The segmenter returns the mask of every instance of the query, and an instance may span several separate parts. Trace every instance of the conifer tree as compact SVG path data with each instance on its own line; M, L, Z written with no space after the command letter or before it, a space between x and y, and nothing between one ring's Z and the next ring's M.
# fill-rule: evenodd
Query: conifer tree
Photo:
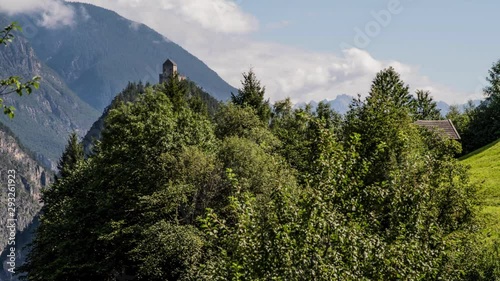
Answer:
M441 111L437 108L437 104L430 95L430 91L418 90L416 92L416 99L414 100L415 118L417 120L437 120L442 119L440 112Z
M392 66L388 68L383 70L378 73L373 81L370 92L370 97L376 97L376 99L381 99L389 101L396 107L407 107L411 105L413 98L409 91L409 86L405 84L402 80L400 76Z
M83 146L79 141L76 132L72 132L68 140L65 150L62 155L58 163L59 177L64 177L68 176L75 167L78 162L84 159L84 155Z
M469 114L470 122L463 136L463 141L465 152L471 152L499 139L500 137L500 60L491 67L491 68L486 79L489 83L483 90L486 99L476 108Z
M254 109L261 120L267 123L271 115L271 111L269 103L269 100L264 100L265 89L257 78L255 74L251 68L248 73L243 73L242 88L238 90L238 95L231 94L231 99L234 104L241 106L248 106Z
M173 73L168 79L167 83L165 83L165 90L164 92L169 98L173 105L174 110L177 110L181 108L184 108L187 103L187 90L184 83L179 78L179 73Z

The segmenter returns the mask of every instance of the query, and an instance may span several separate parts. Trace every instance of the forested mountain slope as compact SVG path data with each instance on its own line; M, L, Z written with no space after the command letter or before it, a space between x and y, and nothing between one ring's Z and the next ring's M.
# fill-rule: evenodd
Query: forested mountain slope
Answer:
M126 86L129 81L139 81L157 83L162 64L168 57L177 63L179 72L194 81L206 91L219 100L227 100L235 89L223 80L203 62L176 44L145 25L141 25L124 18L114 12L89 4L69 3L79 14L75 26L56 29L47 29L40 27L31 41L38 55L63 78L70 88L74 91L85 101L100 111L108 105L116 94L120 92Z
M0 46L0 77L19 76L25 79L30 79L36 75L41 77L40 88L31 95L20 97L16 93L1 97L6 105L13 105L16 109L15 119L10 119L1 113L0 121L10 128L30 150L36 152L38 158L43 160L45 164L54 167L64 147L68 134L73 131L83 135L98 116L98 112L83 101L68 88L58 74L44 64L36 55L30 43L18 33L15 33L16 39L7 46ZM0 21L6 25L8 21L4 19Z
M129 83L126 88L121 91L106 108L103 113L93 124L83 139L83 145L86 153L90 153L93 141L101 139L101 133L105 125L105 119L108 115L110 110L115 108L123 102L123 103L136 101L139 96L144 93L145 86L141 82L137 83ZM182 80L180 85L184 91L184 95L188 97L194 97L199 101L201 106L206 107L207 113L212 116L214 115L219 106L219 102L209 94L201 89L193 82L189 80Z

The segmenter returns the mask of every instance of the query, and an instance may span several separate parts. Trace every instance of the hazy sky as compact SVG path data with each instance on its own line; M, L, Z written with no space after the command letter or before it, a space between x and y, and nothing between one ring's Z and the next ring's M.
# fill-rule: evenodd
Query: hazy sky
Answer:
M397 60L403 63L418 66L423 74L438 82L455 87L459 90L473 92L480 82L486 75L493 62L500 59L500 39L498 27L500 23L500 1L430 0L400 0L401 13L393 14L387 24L381 27L377 35L368 37L370 42L356 47L366 50L376 59L387 60ZM386 10L390 1L370 1L366 0L343 1L321 0L311 1L259 0L241 1L242 8L257 17L263 26L281 26L279 29L267 28L253 34L254 38L260 40L270 40L284 44L321 52L340 52L344 43L354 45L354 37L359 34L356 28L366 33L366 28L378 31L368 23L377 18L372 13L381 14L380 10Z
M336 98L337 94L366 95L375 73L388 66L394 66L413 90L420 89L430 90L436 99L454 103L462 103L468 99L481 97L481 89L484 85L484 78L493 62L500 58L500 38L497 34L500 18L496 15L500 10L500 1L494 0L473 1L469 0L350 0L301 0L83 0L112 10L127 18L147 25L188 50L206 63L227 81L237 87L243 71L253 67L258 76L267 87L267 94L273 101L290 96L295 102ZM0 11L42 13L44 20L41 24L52 27L71 24L71 13L59 0L0 0Z

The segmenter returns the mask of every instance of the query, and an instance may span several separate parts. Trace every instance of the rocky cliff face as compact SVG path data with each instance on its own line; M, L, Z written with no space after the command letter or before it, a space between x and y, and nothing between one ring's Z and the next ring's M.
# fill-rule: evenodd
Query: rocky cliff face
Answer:
M19 97L15 94L3 96L4 103L16 107L15 118L11 120L0 113L0 121L10 128L19 139L32 151L36 152L37 159L42 161L53 169L64 147L68 136L73 130L83 136L90 127L92 123L99 115L97 111L84 102L69 89L57 73L43 63L37 56L30 43L20 34L16 34L14 41L7 46L0 46L0 78L5 78L11 76L19 76L24 80L30 79L34 76L41 76L40 88L28 96Z
M15 171L15 182L14 186L16 195L15 208L17 212L16 235L16 248L17 266L19 266L24 258L24 254L23 247L31 241L31 232L26 230L31 228L34 219L37 215L41 208L41 190L53 182L53 173L42 165L35 159L33 154L26 149L12 133L11 131L0 123L0 187L2 190L0 194L0 257L6 269L5 263L7 252L7 245L9 234L7 226L8 210L8 178L9 170ZM4 271L0 273L0 280L10 280L10 274Z
M18 142L16 138L11 135L5 130L0 130L0 150L2 163L8 164L10 162L13 168L19 167L25 173L21 175L23 180L22 183L25 191L27 191L31 197L38 201L40 198L41 189L47 185L50 180L47 179L48 175L46 169L42 166L34 159L32 157L31 153L26 151ZM2 167L6 169L10 167Z

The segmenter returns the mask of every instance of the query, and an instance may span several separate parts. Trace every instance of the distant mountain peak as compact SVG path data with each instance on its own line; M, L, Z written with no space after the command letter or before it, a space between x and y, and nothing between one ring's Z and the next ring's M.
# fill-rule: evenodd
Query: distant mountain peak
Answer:
M346 94L339 94L332 100L324 99L320 101L321 102L329 104L332 109L341 114L345 114L349 109L350 102L355 98L351 96ZM312 106L312 110L316 110L317 106L318 106L319 102L313 100L312 100L308 103L303 102L295 105L295 108L299 108L304 107L308 104Z
M330 104L331 108L341 114L345 114L349 110L349 106L356 97L346 94L339 94L332 100L324 99L320 102L322 102ZM437 107L440 111L441 115L445 116L449 111L450 105L443 101L436 101ZM308 103L303 102L295 104L295 108L302 108L306 106L306 104L310 104L313 110L317 109L318 102L313 100ZM477 106L481 102L478 100L473 100L473 104ZM459 109L463 110L466 104L458 105Z

